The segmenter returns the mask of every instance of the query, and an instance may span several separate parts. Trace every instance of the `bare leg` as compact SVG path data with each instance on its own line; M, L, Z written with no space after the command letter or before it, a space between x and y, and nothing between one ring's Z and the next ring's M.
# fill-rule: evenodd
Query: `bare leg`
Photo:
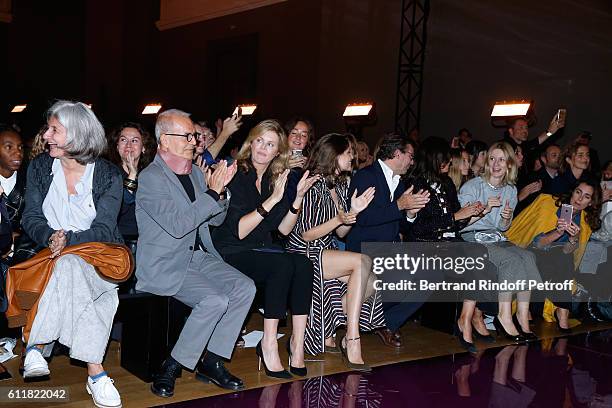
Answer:
M569 328L569 321L568 323L569 317L569 309L558 308L554 310L555 316L557 319L561 328Z
M359 337L359 317L367 289L367 285L371 272L371 261L369 257L356 253L345 251L325 250L322 257L323 275L324 279L340 279L346 282L348 286L346 298L347 329L346 338L354 339ZM356 364L363 364L360 340L351 341L346 344L348 357L350 361Z
M104 370L103 366L101 364L87 363L87 371L89 376L94 376L103 372Z
M499 300L499 307L498 318L502 324L507 333L511 335L516 336L519 334L513 323L512 318L512 292L500 292L498 296Z
M472 318L472 322L471 322L473 326L480 335L486 336L490 335L490 333L486 327L485 322L484 324L483 314L481 310L477 308L475 308L474 314Z
M471 323L476 306L476 301L464 299L461 314L457 323L462 334L464 340L468 342L473 343L472 331L472 327Z
M304 344L305 332L307 321L307 315L292 315L292 330L291 345L290 345L292 353L291 364L293 367L300 368L304 367Z
M277 331L279 319L264 319L264 334L261 343L264 358L267 368L271 371L282 371L283 369L278 352Z
M517 293L517 320L518 320L522 330L526 333L530 333L531 331L529 328L529 311L530 295L530 291L523 291Z

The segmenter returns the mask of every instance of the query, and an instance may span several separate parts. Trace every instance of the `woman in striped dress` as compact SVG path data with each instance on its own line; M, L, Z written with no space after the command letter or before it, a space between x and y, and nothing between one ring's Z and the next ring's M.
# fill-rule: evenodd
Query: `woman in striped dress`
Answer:
M360 196L348 197L348 175L353 168L355 143L351 135L328 134L316 142L306 167L310 174L322 176L305 195L302 210L288 240L288 250L308 255L314 266L314 275L312 304L306 331L305 349L309 354L317 355L325 350L329 352L338 351L334 339L334 333L339 326L346 326L346 335L340 346L348 367L355 370L370 371L369 367L362 361L359 329L368 331L384 326L382 306L373 289L374 276L371 270L371 260L367 256L347 251L339 251L333 238L334 234L343 238L355 222L357 214L365 209L374 198L374 188L369 188Z

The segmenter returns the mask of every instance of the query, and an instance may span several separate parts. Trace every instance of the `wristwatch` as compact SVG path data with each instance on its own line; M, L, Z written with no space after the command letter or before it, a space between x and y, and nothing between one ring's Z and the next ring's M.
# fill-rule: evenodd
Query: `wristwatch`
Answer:
M546 134L547 137L549 137L553 135L553 133L549 131L547 131Z

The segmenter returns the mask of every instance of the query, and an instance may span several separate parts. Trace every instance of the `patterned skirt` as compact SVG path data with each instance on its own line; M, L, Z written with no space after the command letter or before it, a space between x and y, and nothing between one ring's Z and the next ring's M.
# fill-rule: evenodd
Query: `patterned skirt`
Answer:
M291 252L299 253L307 256L313 262L313 274L314 278L311 308L307 324L305 336L305 352L315 356L324 352L324 344L325 338L332 337L338 328L346 325L347 318L342 309L342 298L346 293L348 289L346 284L337 279L329 280L323 280L322 261L322 254L325 249L337 249L333 247L329 248L311 246L304 248L297 248L290 246L287 250ZM384 327L385 323L380 293L376 293L367 299L362 306L359 320L360 332L365 332Z

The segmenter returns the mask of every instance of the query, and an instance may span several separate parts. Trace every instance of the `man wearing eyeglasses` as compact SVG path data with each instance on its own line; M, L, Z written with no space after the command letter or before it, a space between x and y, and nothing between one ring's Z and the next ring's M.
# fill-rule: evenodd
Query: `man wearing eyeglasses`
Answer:
M225 196L225 187L236 173L236 164L228 167L226 161L220 161L214 172L208 170L205 175L198 166L192 166L193 153L199 136L188 114L178 110L168 110L158 116L155 131L158 144L158 152L153 162L141 172L136 199L136 215L139 232L137 259L137 289L162 296L171 296L193 309L176 344L162 366L151 387L153 394L167 398L174 394L175 381L183 367L196 371L196 379L232 390L244 389L244 382L230 373L224 366L224 360L231 357L234 345L255 294L255 286L251 279L224 262L214 247L208 227L220 225L224 221L229 204L229 198Z

